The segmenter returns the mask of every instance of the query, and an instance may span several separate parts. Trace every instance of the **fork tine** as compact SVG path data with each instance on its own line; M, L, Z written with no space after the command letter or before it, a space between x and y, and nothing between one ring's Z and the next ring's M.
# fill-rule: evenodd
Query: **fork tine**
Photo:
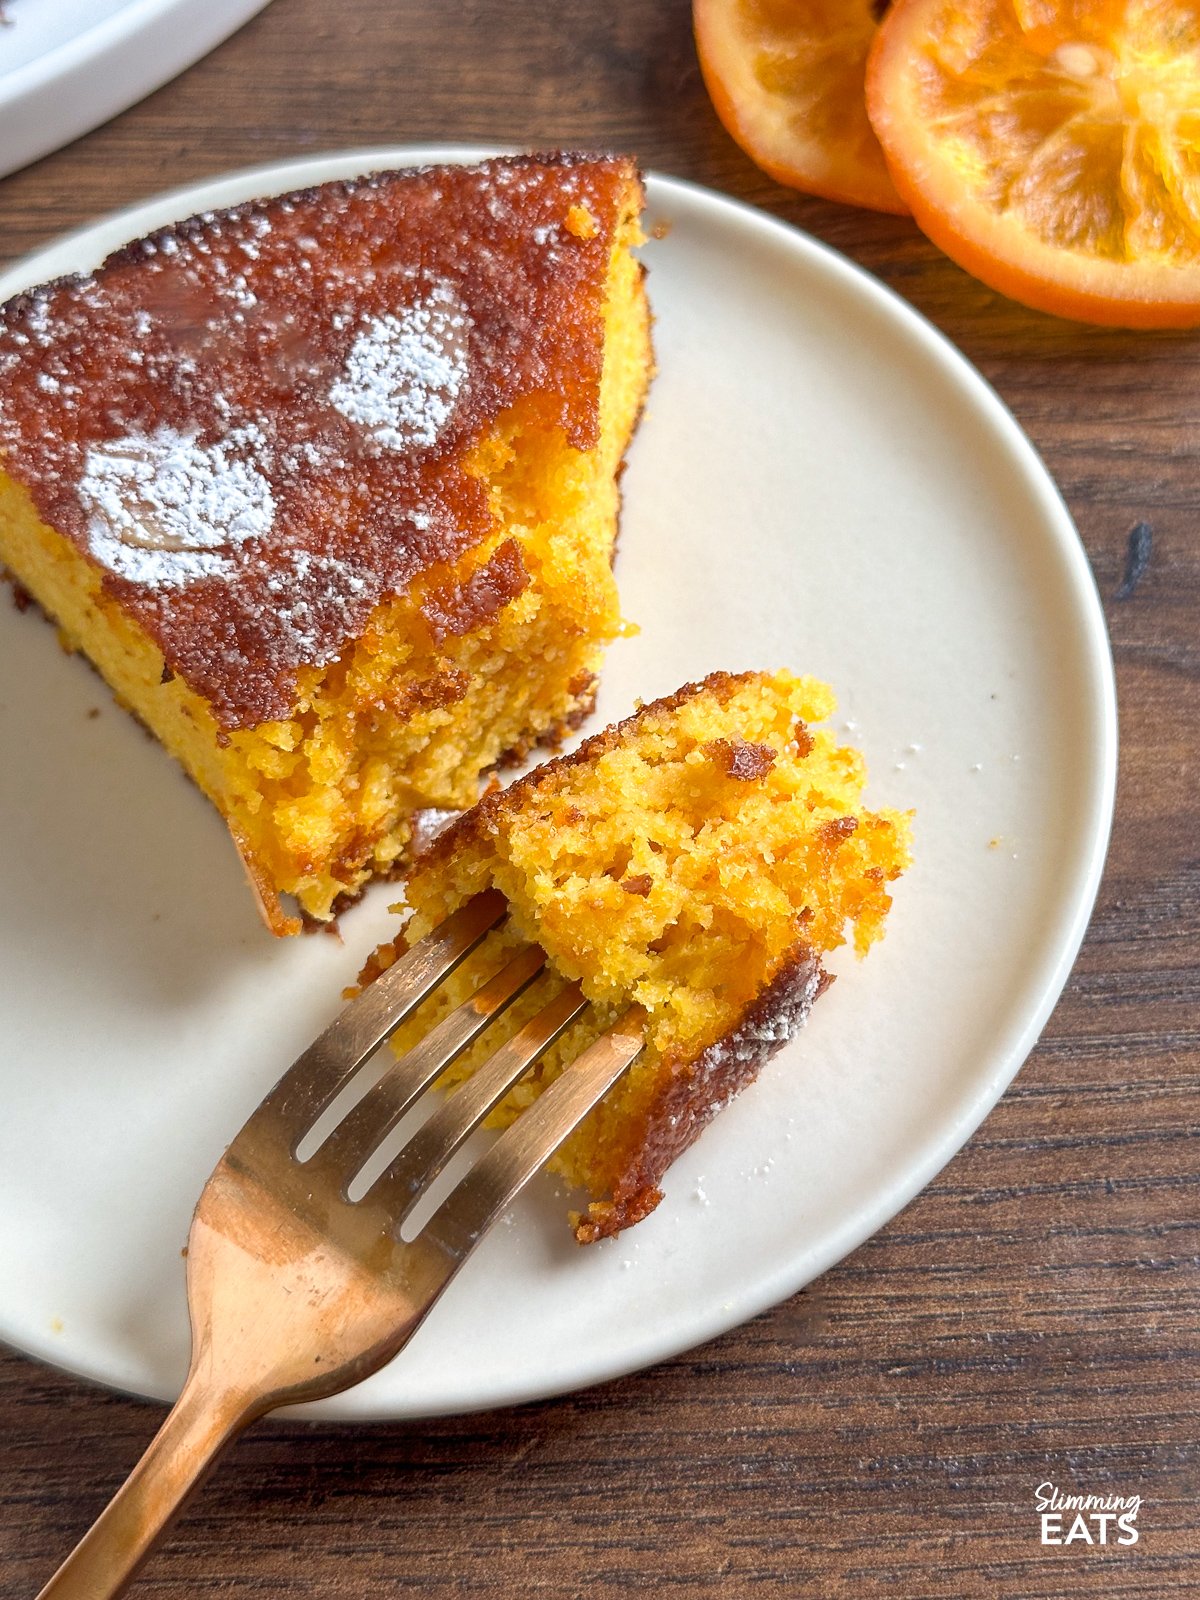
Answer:
M400 1225L467 1137L533 1065L589 1006L577 984L568 985L516 1034L483 1063L424 1124L363 1197L382 1204Z
M349 1004L298 1058L261 1103L242 1130L243 1135L264 1132L272 1126L279 1128L294 1148L376 1048L388 1038L442 980L451 973L507 915L507 903L498 890L487 890L476 896L405 953Z
M444 1251L461 1261L531 1178L538 1173L559 1146L645 1048L644 1011L634 1006L573 1062L501 1136L439 1208L418 1237L428 1233Z
M507 1009L544 969L547 958L539 946L522 945L507 964L443 1019L399 1060L395 1061L303 1165L314 1178L323 1171L344 1191L362 1166L436 1078L476 1040L493 1021Z

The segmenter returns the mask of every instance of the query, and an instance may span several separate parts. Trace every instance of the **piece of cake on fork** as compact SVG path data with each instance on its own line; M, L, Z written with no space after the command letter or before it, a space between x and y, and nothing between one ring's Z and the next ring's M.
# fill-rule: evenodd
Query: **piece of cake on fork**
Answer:
M93 273L35 288L0 307L0 561L196 781L223 814L274 933L326 920L373 875L390 873L408 848L417 811L471 805L483 772L574 725L590 708L603 649L621 625L612 570L620 468L650 377L649 319L636 247L643 188L628 159L557 153L382 173L199 215L125 247Z
M565 978L578 982L592 1006L511 1092L492 1120L510 1122L572 1060L632 1005L644 1010L647 1046L639 1058L559 1151L550 1168L589 1197L574 1226L581 1243L616 1233L646 1215L661 1199L660 1181L670 1164L803 1022L828 982L822 959L850 936L861 955L881 936L891 903L889 885L909 864L910 816L863 805L864 760L822 724L835 705L823 683L782 673L713 674L585 741L573 755L549 761L456 819L416 861L405 888L412 915L399 942L374 953L362 976L367 982L391 964L403 943L414 942L481 891L500 889L510 915L393 1037L393 1049L403 1053L526 941L541 945L550 968L444 1077L460 1080L542 1008Z

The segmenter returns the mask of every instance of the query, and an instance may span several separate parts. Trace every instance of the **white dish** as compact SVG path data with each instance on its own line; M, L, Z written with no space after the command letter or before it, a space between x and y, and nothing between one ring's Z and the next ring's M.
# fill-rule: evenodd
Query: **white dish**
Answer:
M1065 981L1094 900L1112 814L1116 737L1112 665L1093 579L1067 511L1029 443L977 372L909 307L839 256L769 217L682 182L651 178L648 216L670 230L646 246L661 371L629 462L619 568L625 612L643 631L612 647L594 727L713 668L788 665L828 678L841 692L840 722L868 753L874 802L916 807L916 867L899 885L888 937L861 966L849 958L806 1029L669 1173L660 1210L619 1240L579 1251L565 1226L566 1201L546 1180L489 1239L401 1359L348 1395L309 1410L314 1417L401 1418L522 1401L615 1376L708 1339L796 1290L881 1226L941 1168L990 1109L1029 1052ZM181 1250L197 1191L229 1136L302 1045L326 1022L366 953L392 929L382 886L343 919L343 937L272 941L263 933L217 816L35 615L0 614L0 738L24 758L0 769L4 896L0 906L0 1014L5 1042L0 1133L0 1337L76 1373L159 1398L176 1393L188 1352ZM384 165L481 153L433 149L356 152L260 169L159 198L61 242L0 279L0 294L93 262L126 239L188 212Z
M51 0L4 0L5 26L0 26L0 176L10 173L85 133L151 93L205 55L267 4L269 0Z

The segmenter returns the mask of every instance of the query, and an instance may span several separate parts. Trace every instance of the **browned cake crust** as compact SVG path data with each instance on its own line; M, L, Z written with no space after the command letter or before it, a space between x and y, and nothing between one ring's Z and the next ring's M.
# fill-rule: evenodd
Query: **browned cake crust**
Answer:
M800 946L731 1032L708 1047L692 1062L674 1062L640 1121L630 1126L626 1162L614 1181L610 1199L591 1203L586 1212L574 1219L575 1235L581 1244L614 1235L644 1218L663 1198L659 1182L669 1167L696 1139L717 1113L756 1078L764 1065L806 1021L814 1003L833 980L807 945Z
M462 454L501 412L524 400L582 450L598 439L604 291L614 225L636 169L625 159L561 153L371 175L191 218L122 249L93 274L46 285L0 307L0 463L27 488L41 516L105 571L105 587L160 646L169 670L202 696L227 731L288 716L298 667L334 661L380 602L481 542L491 525L480 482L462 469ZM430 588L423 610L433 636L467 632L526 586L519 549L504 545L464 588ZM421 406L396 402L396 373L423 389ZM136 523L113 530L113 502L134 503Z

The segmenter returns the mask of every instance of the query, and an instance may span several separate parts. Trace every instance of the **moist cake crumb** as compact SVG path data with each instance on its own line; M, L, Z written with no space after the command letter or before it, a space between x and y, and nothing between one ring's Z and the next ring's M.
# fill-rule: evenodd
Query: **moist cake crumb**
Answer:
M450 1083L465 1075L544 1005L564 979L579 983L592 1006L501 1104L496 1120L510 1122L587 1044L633 1005L645 1012L646 1050L555 1156L551 1168L590 1198L573 1223L581 1243L618 1232L654 1209L668 1165L801 1026L829 981L822 958L850 938L861 955L881 936L892 899L887 887L909 864L909 815L865 808L863 759L823 726L835 704L824 684L782 673L713 674L584 742L576 753L546 763L456 820L417 858L405 887L412 918L403 938L415 940L484 888L498 888L509 902L509 918L392 1040L402 1053L524 940L541 944L551 968L446 1076ZM363 972L364 983L392 964L400 944L378 950Z

